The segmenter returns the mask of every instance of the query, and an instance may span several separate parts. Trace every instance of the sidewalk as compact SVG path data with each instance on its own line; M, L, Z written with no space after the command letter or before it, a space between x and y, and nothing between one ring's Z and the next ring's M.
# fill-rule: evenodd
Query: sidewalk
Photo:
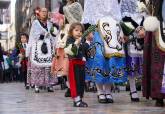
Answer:
M141 98L141 102L137 103L132 103L130 100L129 94L128 92L124 92L116 93L113 94L115 103L111 104L99 104L96 99L97 97L96 93L86 93L85 96L85 101L88 103L89 107L87 108L76 108L72 107L72 100L64 97L64 90L57 90L56 89L54 93L48 93L44 91L42 91L38 94L34 93L35 92L31 89L29 90L25 90L23 86L23 83L8 83L4 84L0 84L0 114L165 114L165 107L161 108L157 107L154 107L154 102L151 100L148 101L143 98ZM141 95L141 93L138 94Z

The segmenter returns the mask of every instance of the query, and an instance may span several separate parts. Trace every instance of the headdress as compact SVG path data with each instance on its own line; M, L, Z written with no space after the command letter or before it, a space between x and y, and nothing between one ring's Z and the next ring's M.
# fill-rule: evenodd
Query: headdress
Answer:
M81 22L83 11L83 10L80 3L76 2L73 3L69 5L66 5L63 9L65 17L66 17L69 22L69 23L80 22Z
M97 27L96 25L92 25L90 26L89 26L87 30L86 30L82 36L82 38L84 38L90 33L95 31Z

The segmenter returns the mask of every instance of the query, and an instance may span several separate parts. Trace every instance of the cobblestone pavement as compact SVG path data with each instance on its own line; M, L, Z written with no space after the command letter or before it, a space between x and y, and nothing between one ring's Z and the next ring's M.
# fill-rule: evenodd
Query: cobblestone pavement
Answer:
M55 92L53 93L47 93L46 91L42 91L39 93L34 93L33 89L28 90L24 90L23 83L7 83L5 84L0 84L0 114L165 114L165 107L162 108L158 107L154 107L154 102L151 100L147 101L146 99L142 98L141 97L141 102L137 103L132 103L130 100L129 93L127 92L113 93L115 103L111 104L99 104L96 99L97 97L96 93L85 93L85 101L88 103L89 107L87 108L76 108L72 106L72 100L69 98L65 98L64 95L65 90L59 90L59 87L55 87ZM141 95L140 91L138 95Z

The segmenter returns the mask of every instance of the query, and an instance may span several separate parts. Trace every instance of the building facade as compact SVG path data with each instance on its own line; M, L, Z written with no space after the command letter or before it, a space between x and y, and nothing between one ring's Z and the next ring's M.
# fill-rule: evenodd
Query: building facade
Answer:
M4 49L5 50L9 50L11 45L13 42L10 42L10 39L8 35L9 35L8 27L11 25L11 6L12 8L11 4L12 6L11 2L13 1L7 0L0 0L0 41L1 45ZM12 37L11 39L13 40Z

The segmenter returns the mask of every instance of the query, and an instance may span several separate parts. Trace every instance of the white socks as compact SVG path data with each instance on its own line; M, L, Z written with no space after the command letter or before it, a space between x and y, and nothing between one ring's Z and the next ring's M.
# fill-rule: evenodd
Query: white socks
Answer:
M70 87L69 81L66 81L66 84L69 89Z
M111 84L105 84L104 86L105 90L106 98L110 99L114 99L112 98L111 89Z
M137 91L136 89L135 78L136 77L129 77L130 89L130 91L131 93ZM132 96L132 98L139 98L137 93L133 93Z
M109 98L112 99L111 90L111 84L103 84L105 85L101 84L96 84L97 89L100 100L101 99ZM102 96L102 94L103 94L103 95ZM105 95L106 95L106 96L105 97Z
M76 103L76 105L78 105L82 102L78 102L81 100L80 96L78 96L74 98L74 100Z
M106 84L104 85L105 93L106 94L111 94L111 84Z
M103 89L103 84L96 84L97 89L98 93L99 99L106 99L104 93L105 95L105 93Z
M103 94L105 93L103 89L103 84L96 84L97 89L98 93L98 95Z

